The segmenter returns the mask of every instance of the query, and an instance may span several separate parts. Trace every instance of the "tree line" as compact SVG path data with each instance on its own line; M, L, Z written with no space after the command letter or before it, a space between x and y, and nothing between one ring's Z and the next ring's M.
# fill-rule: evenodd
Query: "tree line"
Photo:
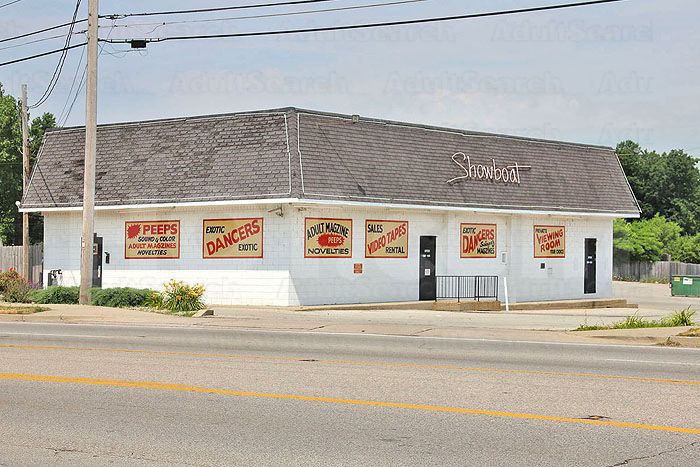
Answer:
M18 99L5 92L0 82L0 238L5 245L22 245L22 218L15 203L21 199L22 193L22 146L21 105ZM38 153L45 131L56 126L56 117L50 113L45 113L40 116L30 120L29 131L30 162L32 167ZM41 215L33 212L30 216L30 243L37 243L43 241L43 219Z
M631 187L637 198L641 211L641 219L631 221L615 220L613 233L615 258L645 261L657 261L669 257L675 261L700 263L700 172L696 159L684 151L678 149L661 153L643 148L637 143L630 141L624 141L616 146L616 152L625 171Z

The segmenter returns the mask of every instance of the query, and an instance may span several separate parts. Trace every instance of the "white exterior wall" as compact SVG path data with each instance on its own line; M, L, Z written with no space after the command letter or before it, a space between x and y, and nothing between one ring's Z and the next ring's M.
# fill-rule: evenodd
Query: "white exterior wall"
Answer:
M289 306L290 277L289 272L290 243L286 218L268 213L274 206L259 205L254 207L240 207L155 210L147 211L95 211L95 233L103 238L103 250L111 255L110 264L103 263L103 287L128 287L162 289L164 283L172 279L181 280L191 284L202 283L206 289L205 301L212 304L243 304ZM206 218L225 218L251 217L264 217L264 259L202 259L202 220ZM45 223L44 284L50 269L62 269L63 285L79 285L80 263L81 212L59 213L45 213ZM124 221L153 220L175 220L180 220L180 259L124 259Z
M103 287L146 287L160 289L163 283L173 278L191 283L202 283L207 290L205 298L209 304L245 304L287 306L344 303L362 303L418 300L419 240L422 235L436 236L436 274L441 275L496 275L500 277L499 292L503 301L503 277L508 276L509 293L511 302L585 298L609 298L612 294L612 219L602 217L531 216L510 214L481 214L451 211L346 207L283 206L283 218L267 211L277 206L260 205L156 210L97 211L95 231L104 238L104 251L112 254L110 264L103 264ZM206 218L264 217L264 259L202 259L202 220ZM81 212L47 212L45 216L45 247L44 274L53 269L62 269L64 285L79 285ZM124 221L162 219L180 219L180 259L124 259ZM348 259L328 258L304 258L304 217L353 218L353 257ZM409 258L364 258L364 219L403 220L409 221ZM493 259L460 259L460 226L462 222L497 223L497 257ZM535 224L566 225L566 258L534 259L533 228ZM597 238L597 294L583 294L584 238ZM353 274L354 263L363 263L363 274Z

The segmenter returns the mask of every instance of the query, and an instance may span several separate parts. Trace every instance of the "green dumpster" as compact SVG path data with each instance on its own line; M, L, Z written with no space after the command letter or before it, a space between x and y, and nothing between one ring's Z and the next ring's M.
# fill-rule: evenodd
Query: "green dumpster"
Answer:
M700 297L700 276L680 275L673 275L671 282L671 292L672 296Z

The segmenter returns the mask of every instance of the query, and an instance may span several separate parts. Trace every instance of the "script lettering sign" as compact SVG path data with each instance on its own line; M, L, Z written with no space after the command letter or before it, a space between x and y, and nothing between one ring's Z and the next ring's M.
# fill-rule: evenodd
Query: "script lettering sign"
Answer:
M462 175L453 178L447 181L448 185L461 180L481 180L495 182L517 184L521 184L521 171L530 169L532 166L521 165L517 163L501 167L497 165L495 159L491 159L491 164L486 165L471 162L471 157L461 152L453 154L452 159L455 164L461 169Z

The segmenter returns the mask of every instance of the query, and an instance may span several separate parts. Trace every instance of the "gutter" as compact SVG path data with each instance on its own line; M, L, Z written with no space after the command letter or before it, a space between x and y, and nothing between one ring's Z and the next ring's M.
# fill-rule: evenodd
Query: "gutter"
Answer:
M442 206L411 204L341 200L329 200L294 198L287 198L275 198L240 200L216 201L202 201L159 203L121 204L96 206L94 210L101 211L128 210L148 210L229 206L283 204L293 204L299 207L338 207L379 208L399 210L482 213L498 214L539 215L569 217L639 218L639 213L628 212L596 212L525 208L503 208ZM20 207L19 212L82 212L82 206L67 206L65 207Z

